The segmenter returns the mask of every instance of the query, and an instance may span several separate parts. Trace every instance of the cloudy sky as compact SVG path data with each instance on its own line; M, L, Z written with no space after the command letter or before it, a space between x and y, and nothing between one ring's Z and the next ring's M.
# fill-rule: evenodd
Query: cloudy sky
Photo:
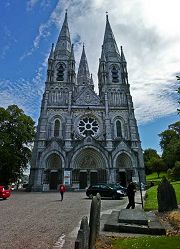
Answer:
M128 66L129 80L135 109L135 113L139 128L143 149L151 147L157 149L160 153L158 133L166 129L169 124L178 120L179 118L176 111L177 107L177 98L176 89L178 88L175 75L180 75L180 29L179 31L180 17L179 13L180 7L180 0L135 0L0 0L0 106L6 107L11 104L15 103L36 121L39 115L41 97L43 93L47 67L47 58L51 48L51 43L56 42L64 19L65 10L68 9L68 19L72 42L74 43L77 70L79 60L82 49L82 45L84 42L90 70L93 75L96 91L98 91L97 84L97 78L98 62L100 55L105 26L106 11L108 11L109 18L113 32L115 36L118 47L123 46Z

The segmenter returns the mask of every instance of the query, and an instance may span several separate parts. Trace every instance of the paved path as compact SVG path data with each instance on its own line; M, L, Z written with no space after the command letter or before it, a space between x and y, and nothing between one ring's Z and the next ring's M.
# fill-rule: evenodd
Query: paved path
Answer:
M0 249L34 249L38 248L42 249L46 249L50 248L55 249L70 249L74 247L74 243L81 219L84 215L89 216L91 200L87 198L84 192L69 192L65 193L64 199L61 203L59 193L37 193L17 192L13 192L11 197L4 201L0 201L0 211L1 215L0 224ZM112 209L118 209L127 202L125 197L121 200L102 200L102 212L106 213L110 213Z

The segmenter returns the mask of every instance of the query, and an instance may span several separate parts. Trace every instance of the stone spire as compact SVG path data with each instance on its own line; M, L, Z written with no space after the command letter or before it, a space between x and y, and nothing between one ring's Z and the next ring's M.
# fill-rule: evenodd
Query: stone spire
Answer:
M75 61L74 52L73 45L72 43L71 50L71 51L69 59L68 67L69 71L68 69L68 74L69 82L71 83L75 83L76 79L75 66Z
M71 51L69 59L71 61L75 61L74 52L74 44L72 44L71 49Z
M128 84L128 75L127 68L127 64L124 54L122 46L121 47L121 75L122 83Z
M117 57L119 61L120 59L120 54L116 43L115 38L113 33L109 22L108 15L106 15L106 24L104 38L103 44L103 48L106 59L113 57L117 59Z
M52 47L50 52L48 60L49 59L50 60L54 59L54 43L52 43Z
M122 63L126 63L126 61L123 50L122 45L121 48L121 61Z
M103 45L102 46L102 50L101 55L100 62L105 62L106 60L104 52Z
M91 80L91 77L90 76L88 64L85 52L84 44L83 47L83 48L80 62L78 70L77 79L77 84L79 85L86 84L90 84Z
M56 44L55 51L54 50L55 59L58 59L58 57L65 59L68 59L70 55L71 51L71 45L70 34L68 26L67 17L67 12L66 10L64 22L63 23L62 28L59 35L58 40Z

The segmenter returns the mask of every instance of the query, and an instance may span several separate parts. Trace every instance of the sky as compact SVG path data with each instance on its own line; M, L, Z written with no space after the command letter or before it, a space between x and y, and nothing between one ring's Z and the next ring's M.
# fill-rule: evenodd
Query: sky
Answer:
M98 81L97 77L98 65L105 28L106 12L108 12L109 19L118 47L123 46L124 53L127 61L128 73L131 93L133 100L137 122L143 149L154 148L160 153L159 140L158 134L167 129L169 124L173 123L180 120L176 110L178 98L176 90L178 86L176 79L176 75L180 75L180 33L179 29L180 17L179 13L180 7L180 0L134 0L0 0L0 106L5 107L12 104L16 104L21 108L37 122L39 115L42 95L44 90L47 66L47 60L51 47L51 43L56 43L64 17L67 8L68 14L68 20L72 43L74 43L76 66L77 71L83 43L84 43L90 71L92 73L96 92L98 92Z

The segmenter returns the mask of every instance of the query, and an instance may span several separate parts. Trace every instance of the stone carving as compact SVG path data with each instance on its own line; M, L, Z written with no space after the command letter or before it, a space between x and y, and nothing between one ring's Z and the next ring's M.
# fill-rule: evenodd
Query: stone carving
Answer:
M82 105L80 104L87 105L101 105L100 102L99 98L93 90L92 90L88 87L87 87L80 93L75 101L75 105Z

